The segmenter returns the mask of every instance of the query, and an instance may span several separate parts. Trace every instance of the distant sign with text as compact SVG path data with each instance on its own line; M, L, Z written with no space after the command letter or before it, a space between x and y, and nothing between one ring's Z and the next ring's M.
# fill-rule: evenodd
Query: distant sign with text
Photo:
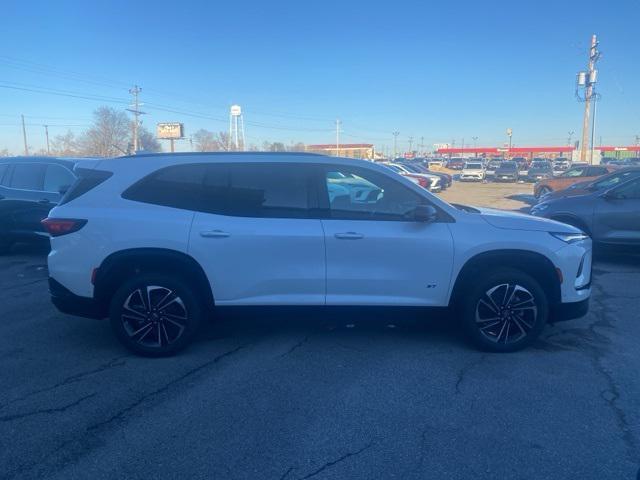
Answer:
M162 139L178 139L183 138L184 134L184 125L181 123L157 123L157 138Z

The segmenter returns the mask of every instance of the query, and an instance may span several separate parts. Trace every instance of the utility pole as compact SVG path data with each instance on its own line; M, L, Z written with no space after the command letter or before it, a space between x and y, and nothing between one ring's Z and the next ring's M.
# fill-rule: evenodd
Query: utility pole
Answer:
M462 138L461 149L463 150L464 148L465 142L464 137ZM464 153L463 151L461 153L461 157L464 158Z
M412 152L413 137L411 135L408 140L409 142L409 152Z
M571 146L572 144L572 137L575 132L573 131L569 131L568 134L568 146Z
M129 93L133 95L133 104L131 105L132 109L126 109L134 114L133 131L133 153L136 154L139 148L139 137L138 133L139 127L139 116L144 113L139 110L140 105L139 100L139 95L142 89L135 84L134 87L129 90Z
M25 115L21 115L22 123L23 136L24 144L24 150L25 156L28 156L29 155L28 148L26 130L24 116Z
M513 134L512 128L507 128L506 133L509 139L508 153L509 157L510 159L511 157L512 139L512 132Z
M50 147L49 138L48 125L44 125L46 138L47 151L47 155L50 155Z
M394 145L393 149L394 153L394 159L397 158L397 138L400 132L399 131L395 131L391 133L394 137Z
M591 129L590 152L590 164L593 164L594 145L595 137L596 119L597 105L598 95L594 93L593 100L594 104L593 107L593 116L591 124Z
M587 72L580 72L578 75L578 86L585 86L585 93L584 97L585 107L583 121L582 136L580 156L580 161L585 162L587 159L587 150L589 143L589 135L591 102L594 97L594 86L596 82L596 77L597 73L595 65L599 58L600 54L597 48L598 44L597 37L594 33L591 40L591 46L589 52L589 59Z
M340 123L341 123L339 119L336 119L335 123L336 125L336 156L339 157L340 155L340 148L339 150L340 144L339 138L340 128Z
M424 153L424 136L421 136L420 139L420 152L422 156Z

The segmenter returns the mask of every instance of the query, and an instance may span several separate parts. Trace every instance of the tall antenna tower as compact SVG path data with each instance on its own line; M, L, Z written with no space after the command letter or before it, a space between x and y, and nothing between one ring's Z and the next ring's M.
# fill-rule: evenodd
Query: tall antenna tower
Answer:
M240 105L232 105L230 108L230 120L229 129L228 150L243 151L245 150L245 142L244 125L242 111Z

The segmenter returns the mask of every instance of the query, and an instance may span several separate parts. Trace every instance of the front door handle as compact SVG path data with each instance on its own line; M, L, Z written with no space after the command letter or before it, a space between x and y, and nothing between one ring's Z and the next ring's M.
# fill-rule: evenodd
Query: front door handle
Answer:
M202 231L200 232L200 236L206 238L222 238L229 237L231 234L227 232L220 230L210 230L206 231Z
M340 239L346 239L355 240L364 238L364 235L359 233L353 232L346 232L344 233L337 233L335 234L335 238Z

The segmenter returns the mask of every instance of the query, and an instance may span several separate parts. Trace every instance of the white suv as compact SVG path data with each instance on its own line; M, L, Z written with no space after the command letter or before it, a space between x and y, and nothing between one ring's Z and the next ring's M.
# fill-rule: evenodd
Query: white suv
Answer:
M167 355L188 344L207 312L217 307L245 305L357 305L451 307L472 340L483 349L512 352L533 342L548 321L579 317L588 310L591 269L591 239L574 227L548 220L512 213L450 205L404 178L372 162L307 154L265 153L223 153L219 154L158 154L102 160L75 170L80 177L43 222L51 236L52 249L48 259L52 301L62 312L98 318L109 317L117 337L130 349L144 355Z
M465 163L464 167L459 177L460 181L483 181L485 178L485 169L483 164L480 160L476 162L469 162Z

